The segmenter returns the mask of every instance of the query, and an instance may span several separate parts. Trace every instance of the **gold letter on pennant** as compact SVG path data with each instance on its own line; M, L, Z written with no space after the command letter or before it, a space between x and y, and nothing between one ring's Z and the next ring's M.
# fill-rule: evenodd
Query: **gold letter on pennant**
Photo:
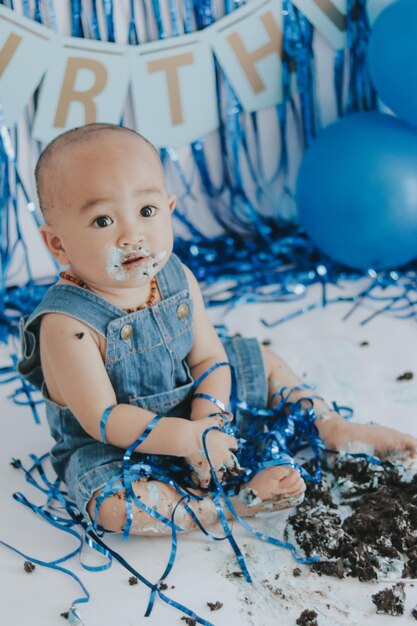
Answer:
M0 77L2 76L5 70L9 64L21 41L22 41L22 37L15 33L11 33L8 37L5 43L0 52Z
M78 101L84 106L85 112L85 123L97 122L97 108L93 98L103 91L107 83L107 70L104 64L90 58L80 57L69 57L68 60L53 126L56 128L65 128L70 105L74 101ZM75 86L78 72L81 70L88 70L94 75L95 79L93 84L90 88L83 91L77 90Z
M186 53L159 59L147 62L148 73L162 72L166 73L169 100L171 117L171 121L173 125L183 124L183 113L181 101L180 88L178 74L178 68L187 65L192 65L194 62L193 52Z
M269 36L269 42L249 53L239 33L235 32L228 35L227 38L246 75L249 83L256 94L265 89L265 85L256 69L256 63L265 57L271 54L277 54L282 58L282 34L275 21L272 14L269 12L259 17L261 20Z

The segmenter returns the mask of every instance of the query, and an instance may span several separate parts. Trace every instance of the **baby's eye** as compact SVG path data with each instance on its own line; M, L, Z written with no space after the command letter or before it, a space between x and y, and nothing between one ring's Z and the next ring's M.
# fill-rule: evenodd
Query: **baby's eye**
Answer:
M143 207L140 210L140 215L143 217L151 217L155 214L156 210L155 207L149 206L150 205Z
M95 219L92 223L94 225L98 227L99 228L104 228L111 225L114 221L108 216L100 216Z

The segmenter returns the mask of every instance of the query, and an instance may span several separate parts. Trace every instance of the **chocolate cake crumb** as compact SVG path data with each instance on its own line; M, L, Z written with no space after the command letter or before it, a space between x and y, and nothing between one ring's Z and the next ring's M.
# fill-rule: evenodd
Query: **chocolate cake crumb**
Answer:
M377 613L382 614L382 613L397 616L403 615L406 596L404 590L404 583L400 582L395 584L392 588L387 588L371 596L373 602L377 608Z
M229 578L239 578L243 577L243 573L240 571L234 571L226 574L226 577Z
M362 341L359 345L361 346L359 347L364 347L369 346L369 342L367 341Z
M266 346L270 346L272 343L271 339L265 339L261 341L262 345Z
M416 619L417 621L417 605L415 608L411 610L411 613L415 620Z
M195 619L190 617L182 616L181 619L183 621L185 621L188 626L196 626L196 621Z
M212 602L207 602L207 604L209 607L211 611L216 611L223 607L223 603L222 603L219 601L215 601L214 603Z
M24 562L24 569L26 573L32 573L35 569L35 564L34 564L28 560Z
M414 376L412 372L411 371L407 371L397 377L396 380L399 381L405 381L412 380Z
M342 578L346 576L356 577L361 581L369 581L392 576L396 578L417 578L417 572L417 474L404 473L399 466L386 462L375 464L365 458L340 455L330 467L321 462L323 481L319 484L308 483L305 500L298 508L296 514L288 518L285 537L295 536L296 543L305 552L306 556L320 555L321 560L311 565L311 569L320 575L324 574ZM312 461L304 465L311 474L316 468Z
M161 590L165 590L169 587L168 586L166 583L162 582L161 582L159 584L159 589Z
M66 619L68 619L69 615L69 612L63 612L59 614L61 615L59 616L61 616Z
M138 580L137 577L133 576L129 577L128 581L131 586L138 584Z
M293 575L294 577L298 577L301 576L301 572L302 573L300 568L298 567L297 567L293 569Z
M296 624L299 626L318 626L318 623L316 619L317 618L317 614L315 611L311 610L305 609L296 620Z
M320 561L315 563L311 565L311 570L316 572L319 576L323 575L334 576L338 578L343 579L345 575L345 571L342 560L340 559L334 561Z
M84 335L84 332L78 332L80 333L76 333L76 337L79 339L82 339Z

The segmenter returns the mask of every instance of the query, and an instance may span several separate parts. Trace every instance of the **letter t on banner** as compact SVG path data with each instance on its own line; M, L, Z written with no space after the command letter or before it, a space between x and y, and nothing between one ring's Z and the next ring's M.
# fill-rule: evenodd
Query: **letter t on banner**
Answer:
M65 130L88 123L101 122L120 123L126 100L129 82L129 67L127 55L127 47L118 45L71 38L64 38L62 46L42 85L32 136L46 143Z
M55 45L57 45L57 39L53 33L46 28L27 18L20 16L15 12L0 5L0 103L7 125L12 126L17 122L20 115L39 83L55 54Z
M245 110L254 111L274 106L282 100L281 76L282 72L281 58L282 52L282 25L281 2L274 0L254 0L229 15L206 29L207 36L224 71Z
M195 35L184 35L167 40L142 45L130 49L132 73L132 94L136 128L158 147L177 147L185 145L217 129L219 124L217 110L214 67L214 61L210 48L204 39Z

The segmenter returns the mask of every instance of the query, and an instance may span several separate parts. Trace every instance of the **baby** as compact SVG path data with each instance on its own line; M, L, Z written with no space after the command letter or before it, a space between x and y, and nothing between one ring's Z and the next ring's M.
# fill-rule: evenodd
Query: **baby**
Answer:
M208 461L203 451L203 434L209 427L218 426L206 435L207 450L218 479L241 471L235 457L238 441L227 432L231 391L231 371L233 367L237 399L260 409L279 401L281 389L298 387L302 382L278 356L252 339L234 338L221 342L209 320L196 277L174 256L171 218L176 199L168 195L162 165L157 151L147 140L132 130L109 124L91 124L63 133L46 147L37 164L36 177L39 200L46 222L40 229L45 244L57 261L68 268L29 318L22 322L23 356L18 370L44 393L49 425L55 442L51 455L53 465L82 514L111 531L122 531L126 522L126 489L132 490L137 505L132 514L131 532L146 536L171 532L164 521L174 518L185 531L197 528L196 517L205 528L219 520L215 504L207 489L212 479ZM276 510L301 502L306 485L295 467L280 465L261 470L230 499L239 515L247 516L263 510ZM313 403L319 434L330 449L342 449L352 442L363 442L380 455L392 450L415 450L417 439L388 428L347 423L317 396ZM195 483L191 493L205 497L184 503L178 490L156 470L159 458L165 467L182 466ZM129 459L141 466L141 460L154 459L153 470L129 473L137 479L126 482L124 454L129 447ZM292 401L311 395L303 388L293 392ZM244 495L249 492L257 496L251 503ZM234 425L239 436L239 422Z

